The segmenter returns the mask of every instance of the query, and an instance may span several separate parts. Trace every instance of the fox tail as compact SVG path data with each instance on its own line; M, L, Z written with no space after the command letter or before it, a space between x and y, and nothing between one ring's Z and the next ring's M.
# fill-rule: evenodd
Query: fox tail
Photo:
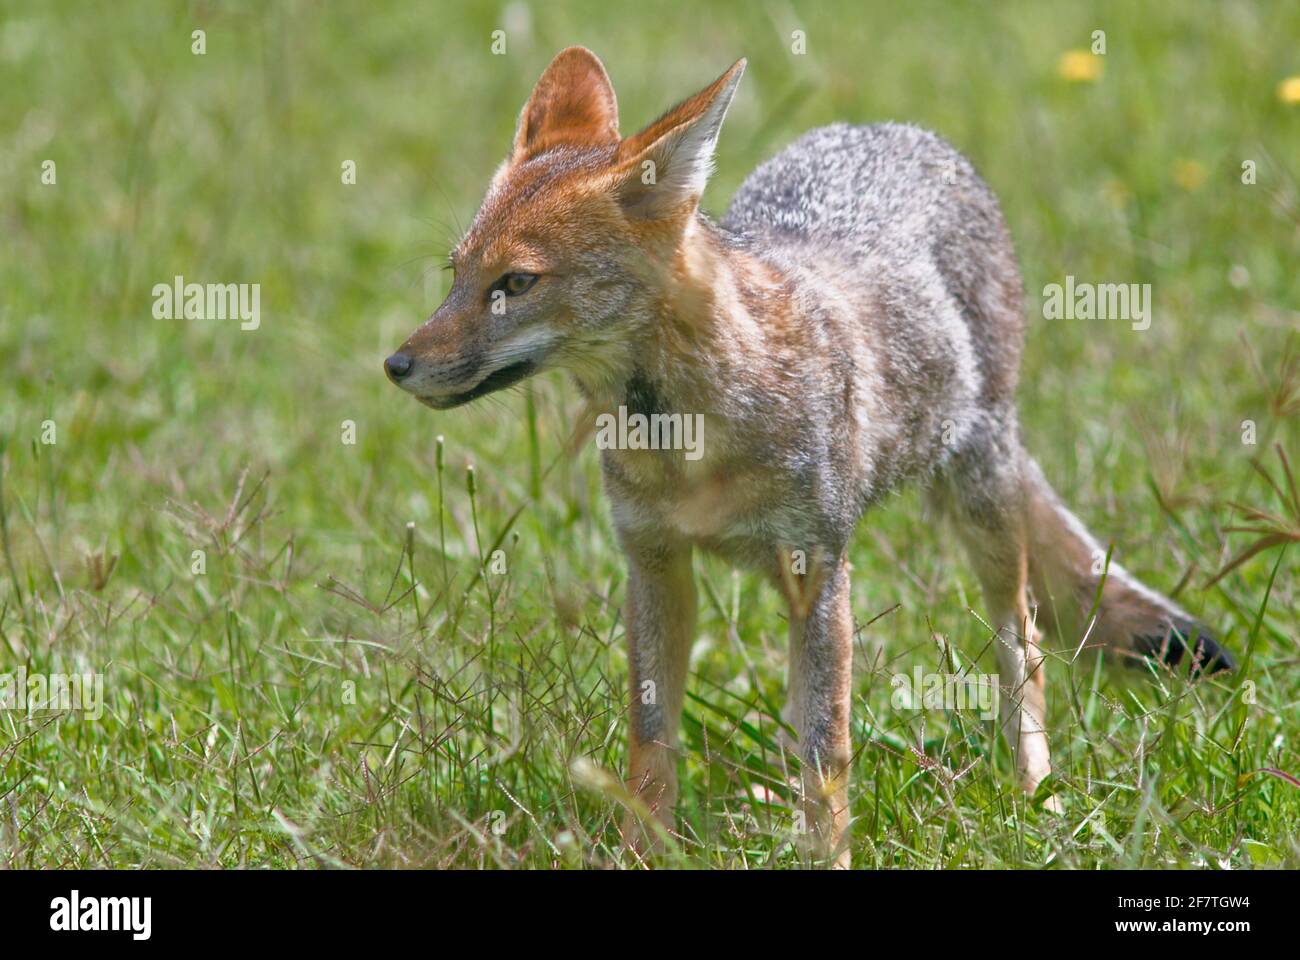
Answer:
M1192 678L1233 668L1234 660L1207 628L1166 597L1149 588L1116 563L1106 563L1106 553L1078 519L1068 510L1048 483L1037 463L1026 455L1024 475L1029 523L1029 578L1038 606L1038 621L1061 636L1082 636L1094 614L1086 645L1098 647L1136 666L1155 659L1177 670L1185 664Z

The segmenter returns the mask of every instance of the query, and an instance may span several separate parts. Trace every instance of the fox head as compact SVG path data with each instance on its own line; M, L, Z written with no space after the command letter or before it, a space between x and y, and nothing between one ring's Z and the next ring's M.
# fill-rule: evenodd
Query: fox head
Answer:
M509 386L545 369L568 369L584 384L612 383L625 373L638 336L662 309L672 287L681 243L694 223L721 126L746 64L742 58L716 81L631 137L619 138L616 96L600 60L584 47L563 49L545 70L520 114L511 154L495 174L477 215L449 257L455 280L443 303L384 364L391 381L432 408L447 409Z

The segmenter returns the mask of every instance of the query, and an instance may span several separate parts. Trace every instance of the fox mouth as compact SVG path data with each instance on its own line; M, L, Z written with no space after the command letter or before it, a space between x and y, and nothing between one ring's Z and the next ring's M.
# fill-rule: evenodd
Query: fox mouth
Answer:
M526 359L506 365L492 372L473 388L459 393L441 396L417 397L421 402L434 409L445 410L461 406L484 396L511 386L527 378L537 369L537 362L531 359Z

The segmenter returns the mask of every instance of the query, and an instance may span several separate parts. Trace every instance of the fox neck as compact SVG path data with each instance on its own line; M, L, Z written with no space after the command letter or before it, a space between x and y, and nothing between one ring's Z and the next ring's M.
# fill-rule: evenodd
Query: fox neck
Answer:
M623 404L632 412L710 413L728 405L722 396L754 381L771 361L767 348L769 330L790 315L789 281L776 269L733 243L725 232L696 212L670 255L665 257L658 279L659 292L645 320L627 332L622 355L596 378L579 377L579 383L598 412L613 411Z

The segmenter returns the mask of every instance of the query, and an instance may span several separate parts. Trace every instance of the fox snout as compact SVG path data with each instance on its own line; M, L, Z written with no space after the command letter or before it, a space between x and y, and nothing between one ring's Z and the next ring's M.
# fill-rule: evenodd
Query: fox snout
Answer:
M426 405L436 409L449 409L518 383L539 370L556 340L545 326L494 332L475 317L447 316L440 309L428 322L413 333L400 348L384 361L384 370L390 381Z
M409 355L399 351L387 358L384 362L385 372L393 382L397 382L405 378L413 368L413 361Z
M484 353L474 345L454 336L449 323L436 315L418 330L394 353L384 361L384 370L390 381L426 404L437 407L476 387Z
M534 360L524 359L496 367L481 375L484 365L481 358L466 358L447 364L438 365L399 350L384 361L385 371L391 381L427 405L436 409L451 409L519 382L536 372L538 365Z

